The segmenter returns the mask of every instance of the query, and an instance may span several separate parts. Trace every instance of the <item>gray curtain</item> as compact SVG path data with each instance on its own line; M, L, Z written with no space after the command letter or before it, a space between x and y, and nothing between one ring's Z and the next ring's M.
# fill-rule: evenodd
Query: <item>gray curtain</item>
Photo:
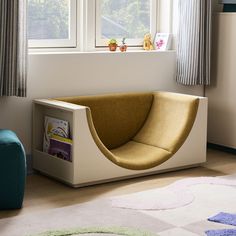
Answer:
M0 96L13 96L26 97L27 67L27 43L26 28L27 6L27 0L0 0Z
M211 40L211 9L212 7L211 0L179 0L179 9L178 7L179 15L179 23L177 41L177 74L176 79L178 83L186 85L210 85L210 62Z

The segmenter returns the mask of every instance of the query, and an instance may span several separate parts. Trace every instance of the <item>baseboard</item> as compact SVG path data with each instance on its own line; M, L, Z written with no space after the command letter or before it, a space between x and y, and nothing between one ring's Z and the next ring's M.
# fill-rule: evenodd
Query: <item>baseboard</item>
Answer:
M215 149L221 151L233 154L236 154L236 149L228 147L221 145L211 143L207 143L207 147L211 149Z

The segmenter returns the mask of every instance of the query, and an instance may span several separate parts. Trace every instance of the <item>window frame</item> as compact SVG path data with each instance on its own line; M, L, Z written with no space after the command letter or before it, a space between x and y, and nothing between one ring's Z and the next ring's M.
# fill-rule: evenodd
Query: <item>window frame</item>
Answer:
M40 40L30 39L28 41L28 46L30 49L45 48L76 48L78 43L77 40L78 31L77 33L78 28L77 25L78 12L79 12L77 4L77 0L69 0L70 11L69 14L69 39L38 39Z
M96 0L70 0L72 4L71 10L73 10L71 15L73 19L71 19L70 31L72 36L70 40L66 40L66 43L61 40L48 40L49 42L45 42L46 40L29 40L28 44L30 53L41 53L70 52L68 53L77 52L84 52L109 51L107 46L107 42L102 46L96 46ZM156 32L173 33L174 38L176 31L175 26L174 11L177 4L172 2L178 2L178 0L152 0L152 10L155 11L150 22L151 24L151 33L154 40ZM141 50L143 38L138 44L139 45L129 46L129 51L135 50ZM175 42L173 42L173 48L175 48Z
M107 46L108 39L102 39L101 36L101 14L100 12L101 0L95 0L95 44L95 48L103 48ZM149 0L150 2L150 32L153 37L154 37L157 31L158 17L158 6L159 1L157 0ZM130 47L141 47L143 43L143 38L131 39L133 38L127 38L126 40L126 44ZM117 37L118 43L120 43L122 39Z

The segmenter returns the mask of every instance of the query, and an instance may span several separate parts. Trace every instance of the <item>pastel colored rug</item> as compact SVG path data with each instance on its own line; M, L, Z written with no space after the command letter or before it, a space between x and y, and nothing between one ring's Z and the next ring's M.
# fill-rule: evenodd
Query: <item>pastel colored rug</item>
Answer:
M86 228L81 228L66 230L61 230L49 231L33 235L28 235L31 236L74 236L83 235L94 234L98 235L100 234L113 235L132 236L155 236L155 234L152 234L148 232L143 231L130 228L116 227L90 227Z
M230 225L236 226L236 214L227 213L223 212L220 212L220 213L212 217L208 218L208 220L213 222L225 224ZM236 202L235 203L236 205Z
M224 213L226 212L220 212L220 213L212 217L208 218L208 221L219 223L223 224L236 226L236 214ZM236 229L224 229L220 230L207 230L206 233L207 236L236 236Z
M181 207L189 204L194 201L195 195L191 192L190 187L195 185L204 184L220 185L229 186L236 186L236 178L235 176L230 179L225 178L221 177L207 177L189 178L177 181L174 183L166 187L151 190L117 197L111 199L112 206L122 208L142 210L160 210L171 209Z
M221 212L236 212L236 206L235 202L236 196L236 188L233 183L236 181L236 174L231 176L219 177L211 179L211 184L207 183L201 178L194 178L194 183L203 181L203 184L191 184L186 187L186 183L192 183L193 178L182 181L183 185L178 183L180 187L190 195L194 197L189 203L183 206L162 210L139 210L113 207L110 199L103 199L86 203L73 205L65 207L44 211L33 214L28 214L4 219L0 219L0 236L65 236L80 236L83 232L83 236L113 236L128 235L119 231L119 229L125 229L134 236L144 233L145 236L151 235L166 236L206 236L205 231L210 230L232 229L234 226L215 223L207 220L209 216L213 216ZM171 198L166 197L167 201L173 202ZM101 231L103 230L114 229L111 231ZM177 186L175 191L179 192ZM221 184L214 184L216 181ZM86 231L85 229L91 229Z
M221 230L212 230L206 231L206 235L209 236L236 236L236 229L223 229Z

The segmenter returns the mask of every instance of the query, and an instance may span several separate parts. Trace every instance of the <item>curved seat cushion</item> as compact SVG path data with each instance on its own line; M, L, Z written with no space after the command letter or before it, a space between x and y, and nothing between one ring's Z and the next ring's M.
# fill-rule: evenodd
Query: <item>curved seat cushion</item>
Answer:
M132 141L131 141L126 144L116 149L111 150L111 151L116 157L116 164L122 167L124 167L128 169L138 170L149 169L161 164L165 161L169 159L169 158L172 154L169 152L163 149L149 145L144 144Z
M87 114L90 130L94 140L98 147L105 156L115 164L124 168L135 170L142 170L152 168L162 163L170 158L182 146L189 134L195 121L199 103L199 99L193 96L166 92L153 92L155 93L123 94L63 98L56 99L58 100L88 106Z
M100 139L107 149L113 149L118 147L126 143L132 139L136 135L143 125L148 115L152 105L153 97L153 93L127 93L125 94L112 94L92 96L83 96L73 97L57 98L56 100L72 103L89 107L91 111L92 117L93 122L97 133Z
M194 123L196 116L198 108L199 102L199 98L192 96L173 93L163 92L155 92L154 95L154 99L151 111L144 125L140 131L133 140L141 143L161 148L173 154L180 148L186 139L190 132Z

